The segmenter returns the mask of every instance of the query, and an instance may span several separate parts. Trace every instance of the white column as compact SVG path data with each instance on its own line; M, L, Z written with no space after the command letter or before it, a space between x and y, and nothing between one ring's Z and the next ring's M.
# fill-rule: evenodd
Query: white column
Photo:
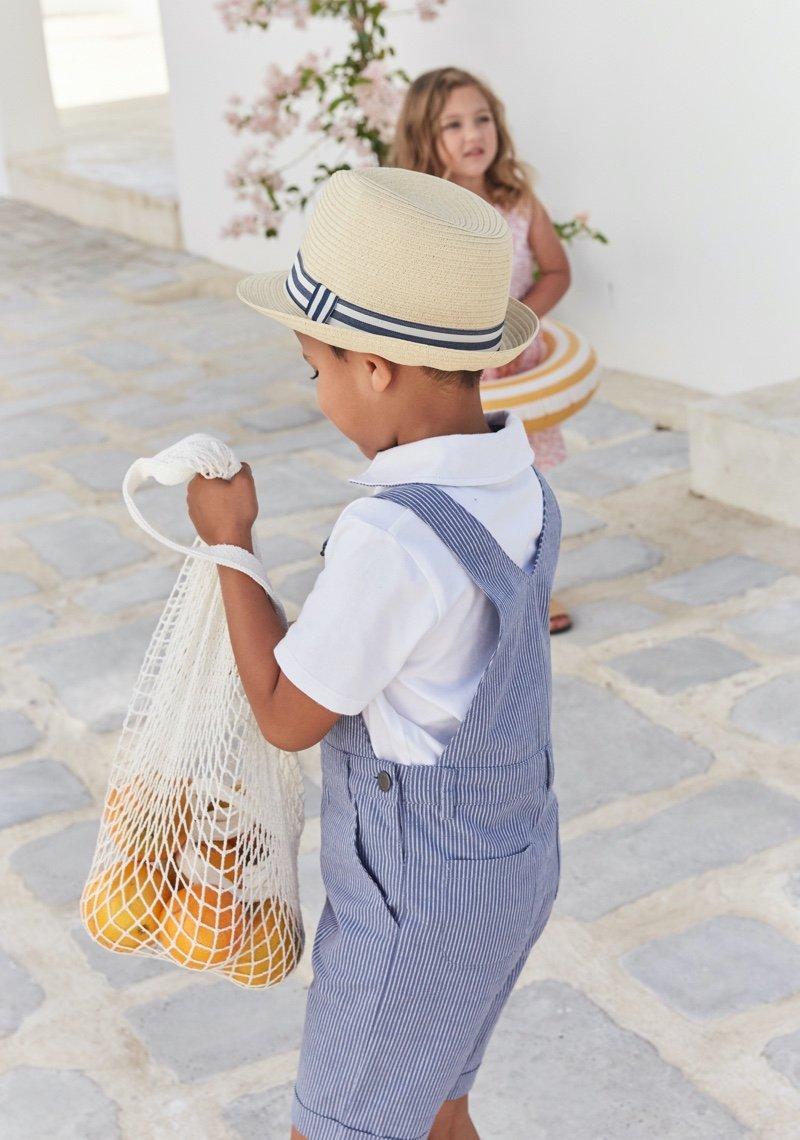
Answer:
M1 0L0 5L0 194L8 194L6 160L11 156L56 145L59 140L59 124L54 106L47 61L39 0Z

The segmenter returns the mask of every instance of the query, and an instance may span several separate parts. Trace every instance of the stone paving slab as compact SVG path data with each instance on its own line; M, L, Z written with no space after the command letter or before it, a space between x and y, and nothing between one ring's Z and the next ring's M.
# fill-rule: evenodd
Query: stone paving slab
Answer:
M10 381L11 387L15 393L31 393L42 392L47 390L55 392L61 389L70 389L86 382L86 374L74 369L54 369L42 371L27 371L23 374L17 374ZM108 386L104 383L98 386L100 391L108 392Z
M98 382L84 382L70 387L59 387L37 395L4 401L0 408L0 420L10 419L20 415L33 413L44 409L55 408L88 401L108 392L108 386Z
M609 665L623 674L635 684L646 686L664 694L674 694L691 687L717 681L753 667L754 662L745 655L711 638L703 637L684 637L622 655L611 660Z
M92 797L82 781L62 762L49 759L36 759L8 768L0 769L0 829L55 812L76 810L92 803Z
M86 798L101 791L144 651L181 562L130 524L119 493L128 463L197 430L215 434L253 463L262 511L256 533L270 571L294 611L322 568L319 549L345 503L369 490L347 482L369 461L321 417L293 336L232 299L233 272L0 200L0 512L8 538L0 559L1 630L11 639L0 656L0 787L18 788L6 802L17 824L0 831L9 871L0 912L13 977L0 976L12 1030L0 1053L0 1086L23 1135L118 1136L121 1116L99 1087L119 1089L128 1131L209 1137L285 1135L311 959L283 986L257 995L150 957L115 955L95 945L80 927L76 905L93 856L99 812ZM686 436L652 428L664 415L643 393L670 390L670 422L681 420L682 395L670 386L618 376L565 430L571 458L552 473L565 524L560 583L573 589L574 632L554 639L556 779L562 818L562 885L551 922L495 1035L472 1101L484 1140L757 1136L785 1140L800 1115L796 1062L800 1024L794 994L773 1001L764 986L796 984L782 953L797 940L800 796L791 796L795 717L800 555L789 531L688 495ZM672 694L639 682L653 659L636 659L637 681L615 666L621 656L667 647L674 659L693 637L739 653L747 668ZM326 897L319 869L319 776L317 751L303 755L307 822L299 863L302 912L311 939ZM150 485L138 495L143 511L163 533L191 544L184 489ZM108 523L138 554L132 561L91 570L80 521ZM64 523L63 572L36 559L24 532ZM750 890L761 921L732 936L720 918ZM34 1053L43 1032L54 1071L31 1077L10 1070ZM753 1002L732 1015L701 1006L743 995ZM619 960L639 950L652 992ZM716 989L695 984L708 963L719 961ZM36 948L35 988L25 981L31 946ZM36 1115L47 1098L60 1108L56 1120ZM698 1005L700 1017L681 1012L679 1002ZM97 1012L83 1033L86 1008Z
M102 974L113 988L122 989L154 977L174 974L175 966L170 962L154 957L138 954L118 954L99 945L93 940L81 925L74 925L71 931L72 936L80 948L91 968Z
M86 427L76 421L60 414L39 412L19 416L0 422L0 454L8 459L70 446L98 443L106 438L102 431Z
M781 569L745 555L730 555L692 568L680 574L659 581L649 587L650 591L664 598L693 606L705 605L721 602L755 588L767 586L784 575Z
M0 603L1 603L38 592L38 587L34 581L26 575L15 573L0 573Z
M270 533L266 534L261 527L256 527L256 536L259 543L260 554L266 570L270 572L278 567L314 558L319 556L319 549L306 540L297 538L291 535ZM320 570L322 561L320 557Z
M562 1137L572 1140L655 1140L725 1140L750 1135L727 1111L692 1085L679 1070L664 1062L650 1043L618 1025L585 995L565 984L547 981L519 988L511 997L489 1048L470 1101L478 1132L490 1140L555 1140Z
M694 1018L703 1020L728 1016L767 1002L779 1001L800 989L800 948L764 923L736 915L721 915L677 933L644 944L622 957L622 964L637 978L655 992L669 1005Z
M136 381L138 386L145 390L153 392L172 389L177 385L189 385L193 386L203 380L206 374L200 366L191 364L160 366L140 372L137 376Z
M91 344L82 350L82 354L92 361L116 372L127 372L144 368L160 363L164 358L158 351L142 343L122 340L109 340Z
M68 495L59 491L39 491L22 497L0 501L0 524L13 524L46 515L63 514L67 512L74 513L79 509L78 503Z
M27 639L32 639L55 624L56 618L52 612L39 605L32 605L17 608L0 615L0 646L24 643Z
M167 599L177 579L179 569L170 567L158 567L139 570L91 587L77 594L75 600L93 613L108 614L118 613L141 603Z
M149 393L143 392L132 395L128 394L105 401L97 402L92 405L91 414L92 419L107 424L114 424L127 429L147 430L182 420L193 415L195 411L184 402L169 402L161 400ZM177 432L176 439L191 433L188 429L184 433Z
M758 609L730 620L727 627L744 639L770 653L796 656L800 655L800 599L788 599Z
M10 1034L17 1030L28 1015L40 1007L45 998L44 990L34 981L20 964L0 948L0 1035Z
M191 546L196 536L196 531L188 516L186 501L186 486L168 487L150 482L137 492L135 498L139 510L152 527L165 536L184 545ZM143 540L147 542L151 549L160 549L154 540L142 532ZM147 448L155 454L160 448ZM177 442L178 436L173 436L170 442Z
M0 495L6 496L29 490L40 485L41 481L39 477L28 471L23 469L14 468L0 472Z
M21 535L33 548L42 560L68 578L79 578L128 565L145 557L147 553L146 547L123 536L114 524L104 519L83 517L37 525L20 530Z
M590 540L575 548L563 551L560 556L556 574L556 588L564 590L598 581L610 581L646 571L659 564L662 558L662 552L654 546L635 537L626 535L617 535Z
M0 710L0 756L7 756L29 748L40 739L41 734L31 720L23 713L13 710Z
M224 1108L222 1115L235 1134L243 1140L263 1140L267 1137L288 1137L291 1129L291 1111L293 1095L293 1084L285 1084L256 1093L251 1093L236 1099Z
M302 906L315 928L323 909L326 896L325 888L321 877L319 851L315 850L300 855L298 862L299 870L300 898Z
M688 442L686 433L665 431L639 436L625 442L580 453L568 459L549 473L550 480L556 488L578 492L590 499L596 499L688 467Z
M0 1117L3 1121L3 1140L42 1140L46 1137L57 1137L61 1140L115 1140L122 1137L118 1121L118 1110L95 1081L75 1070L58 1070L21 1066L0 1075Z
M22 660L51 685L59 699L69 713L82 720L95 731L104 732L121 727L131 694L158 616L142 618L110 631L72 637L42 645L28 653Z
M618 599L608 599L570 607L570 615L573 621L573 627L561 635L565 640L583 645L590 645L621 634L635 632L650 628L663 620L662 615L641 604Z
M574 678L557 677L554 682L553 707L555 771L561 818L566 820L621 797L672 786L681 780L706 770L714 759L707 750L656 725L625 702L603 689Z
M271 406L241 417L239 421L242 427L251 431L268 432L277 432L320 424L325 422L319 412L304 405L289 405L285 406Z
M800 1029L791 1033L775 1038L768 1043L764 1050L764 1055L772 1066L785 1077L800 1091Z
M90 820L72 824L60 831L31 840L16 849L10 858L10 866L21 878L27 887L42 901L57 906L78 903L89 873L99 831L99 820Z
M167 1066L183 1081L194 1082L245 1064L252 1064L299 1047L303 1021L304 991L293 975L280 985L265 991L249 991L225 981L187 986L169 997L130 1008L125 1015L156 1061Z
M721 784L667 808L642 821L589 832L562 845L562 880L556 906L558 912L590 922L621 906L690 877L732 863L737 863L757 852L800 836L800 801L753 781L740 780Z
M355 488L344 480L326 478L322 470L291 456L283 459L259 462L253 469L261 516L265 518L281 516L325 506L344 506L349 502L363 496L363 488Z
M138 456L132 451L113 448L107 449L86 450L66 457L58 462L57 466L68 473L82 484L96 491L107 491L119 494L125 473Z
M626 435L652 430L653 423L639 414L622 409L604 400L595 398L576 415L566 421L565 428L568 432L576 434L591 442L603 441Z
M731 713L731 722L753 736L772 743L789 746L800 743L800 673L781 676L749 690L734 703Z
M562 540L581 536L594 530L602 528L605 524L599 519L582 509L572 504L561 503L560 507L562 519Z
M268 438L246 444L246 453L249 460L264 457L281 455L303 450L315 450L332 442L332 427L325 421L320 423L314 423L308 426L284 432L268 432Z
M298 607L302 606L313 587L322 569L322 560L318 559L320 564L308 569L296 571L281 582L280 589L281 596L292 602Z

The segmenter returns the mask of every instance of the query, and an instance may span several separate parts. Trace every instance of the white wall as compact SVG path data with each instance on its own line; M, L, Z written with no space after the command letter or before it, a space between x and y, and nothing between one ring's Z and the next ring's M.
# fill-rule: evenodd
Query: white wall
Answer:
M45 51L41 15L37 0L0 0L0 194L8 194L6 160L13 155L54 145L59 140L60 132L54 107Z
M167 76L158 0L41 0L50 73L56 107L65 108L164 94L167 90Z
M557 6L514 0L488 6L484 0L449 0L440 21L423 24L407 16L391 20L400 63L411 73L449 63L474 68L492 82L505 101L520 154L540 170L540 192L557 218L588 208L593 223L610 235L611 245L583 244L573 248L574 285L559 313L589 333L608 365L724 392L777 382L800 374L797 251L800 247L800 88L795 61L800 9L794 0L653 0L561 0ZM279 242L222 241L219 231L234 207L222 173L241 146L221 120L230 92L252 93L268 58L290 60L330 38L330 23L319 21L305 34L280 21L271 33L225 33L211 4L194 0L161 0L171 90L184 227L190 249L248 270L284 265L292 258L303 223L289 226Z

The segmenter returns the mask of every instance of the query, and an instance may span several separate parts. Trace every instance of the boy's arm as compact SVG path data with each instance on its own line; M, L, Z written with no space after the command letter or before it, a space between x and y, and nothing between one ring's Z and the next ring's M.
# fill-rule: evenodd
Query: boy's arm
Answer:
M341 715L320 705L291 683L282 673L274 656L275 646L285 637L282 624L263 588L245 574L231 568L219 566L218 571L232 648L244 690L262 734L272 744L287 751L298 751L319 742ZM229 480L194 477L187 486L187 504L190 516L200 537L209 545L228 544L239 546L253 553L252 528L258 514L258 504L251 469L245 462L240 471Z
M272 744L287 751L298 751L318 743L341 715L318 704L290 682L282 673L274 657L274 648L283 638L285 634L280 618L261 586L245 574L231 568L219 566L220 582L232 647L242 684L262 734ZM239 536L236 544L252 552L252 538L249 534Z

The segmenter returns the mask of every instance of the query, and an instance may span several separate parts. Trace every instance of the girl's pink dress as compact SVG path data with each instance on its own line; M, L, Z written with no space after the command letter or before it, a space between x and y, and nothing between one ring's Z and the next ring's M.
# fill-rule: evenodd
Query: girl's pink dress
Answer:
M529 234L532 217L530 206L517 206L510 207L494 206L508 223L512 235L513 255L510 293L519 301L531 290L536 264L529 242ZM558 425L541 431L529 432L529 440L534 451L537 468L545 471L566 459L566 449L562 433ZM540 335L524 350L517 363L519 371L525 371L537 366L547 353L544 340ZM484 373L484 379L497 379L498 369L487 369Z

